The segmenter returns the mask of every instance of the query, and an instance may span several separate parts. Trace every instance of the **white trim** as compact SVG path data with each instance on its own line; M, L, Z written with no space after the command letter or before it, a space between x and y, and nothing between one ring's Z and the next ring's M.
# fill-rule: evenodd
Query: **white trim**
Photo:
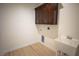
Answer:
M17 49L28 46L29 45L31 45L35 43L40 42L38 40L36 41L32 41L25 44L20 44L22 45L18 46L8 49L3 52L0 52L0 56L2 56L6 53Z

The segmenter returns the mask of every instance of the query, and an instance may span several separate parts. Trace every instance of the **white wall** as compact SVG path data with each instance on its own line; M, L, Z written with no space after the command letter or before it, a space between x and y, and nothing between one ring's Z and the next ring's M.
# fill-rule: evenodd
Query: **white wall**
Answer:
M60 9L59 10L59 37L63 36L62 37L69 35L67 36L69 36L73 38L74 39L79 39L79 4L73 4L69 3L71 4L66 3L61 5L64 7ZM59 6L59 8L60 8L60 7Z
M1 23L1 27L2 31L1 29L1 33L0 37L1 35L0 42L0 54L1 54L10 50L11 50L25 46L29 44L31 44L39 41L40 40L40 36L37 31L35 23L35 15L34 4L0 4L1 12L0 10L1 14L0 13L1 17L0 19Z
M42 24L38 24L36 25L38 30L41 36L42 34L44 37L49 38L53 40L57 38L58 38L58 25L52 25ZM48 26L50 29L48 31ZM46 40L46 39L45 38L45 40ZM48 39L48 40L49 40L50 39Z

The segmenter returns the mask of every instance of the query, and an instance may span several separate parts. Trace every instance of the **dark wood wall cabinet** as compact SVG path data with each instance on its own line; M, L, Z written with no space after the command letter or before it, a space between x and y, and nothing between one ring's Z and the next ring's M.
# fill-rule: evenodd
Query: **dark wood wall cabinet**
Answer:
M35 23L38 24L50 24L54 25L57 24L57 20L58 12L58 4L56 3L45 3L35 8L35 17L36 15Z

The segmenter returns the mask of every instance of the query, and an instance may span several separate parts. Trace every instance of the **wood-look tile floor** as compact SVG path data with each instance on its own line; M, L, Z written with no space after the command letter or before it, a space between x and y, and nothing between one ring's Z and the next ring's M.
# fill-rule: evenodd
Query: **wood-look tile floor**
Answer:
M52 51L52 50L45 46L40 43L35 43L37 44L33 44L26 47L22 48L9 52L4 55L6 56L55 56L56 55L55 51Z

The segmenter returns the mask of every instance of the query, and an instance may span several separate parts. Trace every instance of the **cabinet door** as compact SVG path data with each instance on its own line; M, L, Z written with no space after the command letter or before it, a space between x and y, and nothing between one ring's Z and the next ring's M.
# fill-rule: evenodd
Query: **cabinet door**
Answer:
M43 24L48 23L44 20L46 20L45 16L46 18L46 10L45 5L43 5L35 9L36 14L35 12L36 15L36 24Z
M49 12L48 10L49 14L49 24L56 24L57 22L57 7L58 9L57 4L53 4L52 6L52 4L48 4L48 6Z
M35 19L36 24L41 24L42 21L41 20L42 16L41 18L41 9L40 8L36 8L35 11L35 15L36 21Z
M44 4L42 7L42 18L43 24L49 24L48 21L49 17L48 16L48 8L47 4Z

